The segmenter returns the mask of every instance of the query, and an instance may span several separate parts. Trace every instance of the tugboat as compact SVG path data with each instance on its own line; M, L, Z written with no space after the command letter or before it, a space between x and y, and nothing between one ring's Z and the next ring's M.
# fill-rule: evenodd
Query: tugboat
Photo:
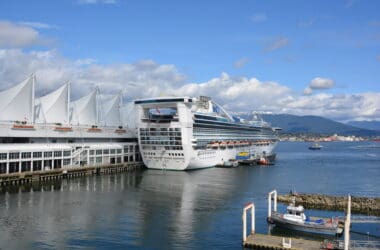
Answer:
M312 218L305 215L303 206L295 206L295 200L292 202L287 208L287 213L283 214L276 212L272 213L270 217L268 217L268 222L277 226L282 227L293 230L306 232L311 233L323 234L328 235L342 235L343 229L339 226L339 222L337 218L326 219L320 218Z
M318 143L315 143L310 146L309 147L310 150L318 150L322 149L323 146Z

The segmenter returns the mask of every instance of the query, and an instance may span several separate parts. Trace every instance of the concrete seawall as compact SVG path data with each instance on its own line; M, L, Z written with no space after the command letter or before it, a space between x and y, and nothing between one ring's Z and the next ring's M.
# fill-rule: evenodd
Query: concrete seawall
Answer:
M95 175L115 173L133 171L144 168L144 164L141 162L135 162L131 163L117 164L109 165L87 166L64 168L56 169L40 171L18 173L8 174L4 174L0 175L0 187L7 186L20 185L28 183L43 182L61 179L66 179L84 176L89 175Z
M316 194L297 194L295 195L288 194L284 195L278 195L278 201L284 203L291 203L294 196L296 199L296 204L302 205L306 208L313 208L317 209L328 210L345 211L347 207L347 197L339 196L335 196ZM380 198L356 197L352 195L352 213L358 213L368 215L380 216Z

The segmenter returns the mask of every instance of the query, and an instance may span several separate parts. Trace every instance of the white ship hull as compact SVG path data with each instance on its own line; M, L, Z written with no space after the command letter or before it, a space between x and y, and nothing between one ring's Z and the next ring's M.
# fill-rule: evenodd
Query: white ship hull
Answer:
M195 150L195 156L191 158L188 167L185 169L197 169L204 168L213 167L217 165L222 165L231 159L235 159L239 152L248 152L252 155L259 155L263 152L269 152L265 154L271 155L276 144L276 143L266 146L260 146L254 145L246 147L235 148L231 149L226 149L220 150L222 149L212 150L214 149L206 150Z
M213 167L217 165L223 165L224 163L236 158L238 154L243 154L256 157L263 156L269 156L273 154L273 150L277 143L277 138L272 129L268 126L255 126L250 124L239 122L234 122L232 118L228 119L220 116L215 115L215 111L200 112L205 105L211 107L214 103L197 103L195 99L185 98L160 98L156 99L135 100L138 112L138 138L142 159L147 168L152 169L179 170L189 170ZM166 111L171 109L172 113Z
M251 155L262 155L264 151L267 156L272 155L277 142L266 145L254 145L235 148L215 149L210 149L194 150L189 148L187 154L186 151L183 155L175 155L174 151L157 150L148 152L142 151L142 156L145 166L150 169L173 170L192 170L213 167L217 165L221 165L231 159L236 159L236 156L241 152L247 152Z

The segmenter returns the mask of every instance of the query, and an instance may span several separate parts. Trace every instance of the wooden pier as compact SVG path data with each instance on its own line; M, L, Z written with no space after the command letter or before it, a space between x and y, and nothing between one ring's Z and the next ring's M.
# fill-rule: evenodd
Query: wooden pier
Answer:
M307 240L299 238L292 238L290 239L278 236L259 234L252 234L247 237L246 242L243 242L243 247L253 249L255 249L262 250L260 249L281 250L297 249L320 250L321 248L321 242L312 240ZM291 245L288 245L290 241Z
M88 166L72 167L64 168L48 170L18 173L6 174L0 175L0 187L6 186L10 186L19 185L30 183L51 181L56 180L63 179L67 179L85 176L91 175L95 175L115 173L133 171L137 169L141 169L144 166L142 162L133 162L135 163L130 163L107 165Z

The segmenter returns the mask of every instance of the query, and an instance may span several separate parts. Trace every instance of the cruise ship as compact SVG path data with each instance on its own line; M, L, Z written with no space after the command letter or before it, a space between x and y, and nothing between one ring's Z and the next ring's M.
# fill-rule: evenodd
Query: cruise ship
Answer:
M141 99L135 101L140 152L144 163L148 168L157 169L180 170L186 170L212 167L240 157L257 157L262 156L269 157L274 156L274 149L278 141L275 130L263 121L247 121L233 116L228 113L219 105L208 97L201 96L196 98L184 97L164 97L149 99Z
M36 78L34 74L22 82L8 89L0 91L0 175L25 174L23 173L86 166L122 164L141 161L135 128L129 125L134 124L134 116L133 105L123 105L121 94L110 96L100 95L99 89L95 89L89 94L74 101L70 99L70 83L65 83L56 90L44 96L36 97L35 91L36 87Z

